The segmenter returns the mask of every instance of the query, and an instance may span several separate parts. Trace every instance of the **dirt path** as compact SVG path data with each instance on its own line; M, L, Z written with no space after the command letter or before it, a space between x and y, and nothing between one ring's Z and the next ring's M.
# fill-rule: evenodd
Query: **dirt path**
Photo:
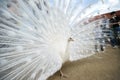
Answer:
M110 47L108 48L107 48L105 52L100 54L100 53L97 54L88 58L83 59L75 62L69 62L63 65L62 69L63 73L69 76L70 77L64 78L60 78L60 73L58 72L49 78L48 80L120 80L120 48L114 49Z

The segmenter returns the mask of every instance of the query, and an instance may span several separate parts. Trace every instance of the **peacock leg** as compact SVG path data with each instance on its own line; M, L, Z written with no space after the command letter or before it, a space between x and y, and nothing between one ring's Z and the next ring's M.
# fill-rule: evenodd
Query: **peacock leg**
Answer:
M67 78L68 76L61 71L63 70L60 70L60 77L63 78Z

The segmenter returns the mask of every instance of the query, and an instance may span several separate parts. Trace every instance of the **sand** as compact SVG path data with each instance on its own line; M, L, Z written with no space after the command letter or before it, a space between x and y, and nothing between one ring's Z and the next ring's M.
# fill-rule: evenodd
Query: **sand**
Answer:
M59 71L57 72L47 80L120 80L120 48L112 49L114 48L109 47L105 50L104 54L103 52L97 53L97 54L87 58L80 60L72 62L68 62L63 65L62 70L63 73L69 77L66 78L62 78L60 77L60 73Z

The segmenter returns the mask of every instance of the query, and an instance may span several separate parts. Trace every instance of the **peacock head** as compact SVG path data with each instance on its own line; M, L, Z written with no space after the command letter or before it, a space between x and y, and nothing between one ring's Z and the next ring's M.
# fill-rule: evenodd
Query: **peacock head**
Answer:
M74 41L74 39L70 37L68 40L68 42L73 41Z

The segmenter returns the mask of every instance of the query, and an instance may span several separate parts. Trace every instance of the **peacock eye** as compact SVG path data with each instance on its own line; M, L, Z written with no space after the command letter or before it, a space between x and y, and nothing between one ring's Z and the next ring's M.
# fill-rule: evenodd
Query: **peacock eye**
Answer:
M74 41L74 39L70 37L68 40L69 41Z

